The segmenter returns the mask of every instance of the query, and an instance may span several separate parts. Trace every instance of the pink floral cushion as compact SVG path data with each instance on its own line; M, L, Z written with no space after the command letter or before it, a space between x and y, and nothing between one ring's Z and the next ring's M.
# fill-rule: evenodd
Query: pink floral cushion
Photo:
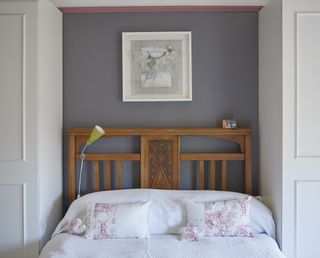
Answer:
M187 204L188 222L192 227L197 227L203 236L253 236L252 231L250 224L250 217L249 213L251 196L245 199L239 199L223 201L211 202L190 202Z
M80 218L75 218L77 219L72 220L70 224L70 228L68 232L71 234L78 235L82 235L84 234L86 230L86 226L82 221Z
M149 237L148 224L148 215L150 202L143 203L89 203L87 213L87 229L85 235L89 239L123 238L145 238Z
M185 226L187 227L182 227L180 231L180 236L181 240L192 241L199 241L200 237L197 227Z

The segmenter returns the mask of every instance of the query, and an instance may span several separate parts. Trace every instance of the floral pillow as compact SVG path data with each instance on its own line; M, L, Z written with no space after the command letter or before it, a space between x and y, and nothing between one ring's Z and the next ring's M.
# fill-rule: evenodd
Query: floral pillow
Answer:
M180 236L181 240L192 241L199 241L200 237L200 235L197 227L192 227L188 225L189 226L183 227L181 228L180 232Z
M187 205L188 222L191 227L197 227L202 236L253 236L252 230L250 224L250 217L249 213L251 197L246 198L230 200L213 202L188 202Z
M68 232L71 234L78 235L82 235L84 234L86 230L86 226L82 221L80 218L75 218L77 219L72 220L69 226L69 228Z
M87 216L87 228L85 234L86 238L91 239L122 238L149 238L148 223L148 217L150 202L146 202L144 203L88 203Z

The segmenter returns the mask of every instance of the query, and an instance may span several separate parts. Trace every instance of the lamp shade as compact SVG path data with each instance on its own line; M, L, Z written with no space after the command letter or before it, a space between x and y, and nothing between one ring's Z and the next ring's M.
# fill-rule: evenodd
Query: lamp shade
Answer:
M105 132L101 127L96 125L93 129L89 138L87 141L87 145L90 145L105 134Z

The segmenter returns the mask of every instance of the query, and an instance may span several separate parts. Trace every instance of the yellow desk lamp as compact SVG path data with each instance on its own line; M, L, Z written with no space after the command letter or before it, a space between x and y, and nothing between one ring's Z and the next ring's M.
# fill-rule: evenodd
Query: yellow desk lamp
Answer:
M93 129L90 136L82 150L80 156L80 160L81 160L79 177L78 188L78 192L77 197L78 199L81 195L80 191L82 178L83 165L85 158L85 154L84 152L87 147L100 138L104 135L105 135L105 131L100 126L96 125Z

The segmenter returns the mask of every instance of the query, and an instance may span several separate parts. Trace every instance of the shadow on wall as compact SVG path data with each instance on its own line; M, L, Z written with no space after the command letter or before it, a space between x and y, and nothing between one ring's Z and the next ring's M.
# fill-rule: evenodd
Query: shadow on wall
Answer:
M1 247L0 252L0 257L3 258L13 258L32 257L37 257L40 255L34 253L33 254L34 250L38 250L38 241L32 243L26 244L24 247L22 241L24 239L21 239L21 244L15 243L16 242L11 240L13 239L8 239L8 244L10 240L10 245L5 246L7 247ZM3 238L1 238L2 243L0 244L3 246Z
M50 227L49 228L49 223L46 222L51 221L55 221L55 219L60 217L62 219L63 212L62 201L61 203L62 196L61 196L54 201L50 211L47 212L47 215L46 219L42 220L45 222L40 224L41 235L40 244L40 250L43 248L46 243L50 240L51 236L55 229L57 225L57 224L50 223Z

